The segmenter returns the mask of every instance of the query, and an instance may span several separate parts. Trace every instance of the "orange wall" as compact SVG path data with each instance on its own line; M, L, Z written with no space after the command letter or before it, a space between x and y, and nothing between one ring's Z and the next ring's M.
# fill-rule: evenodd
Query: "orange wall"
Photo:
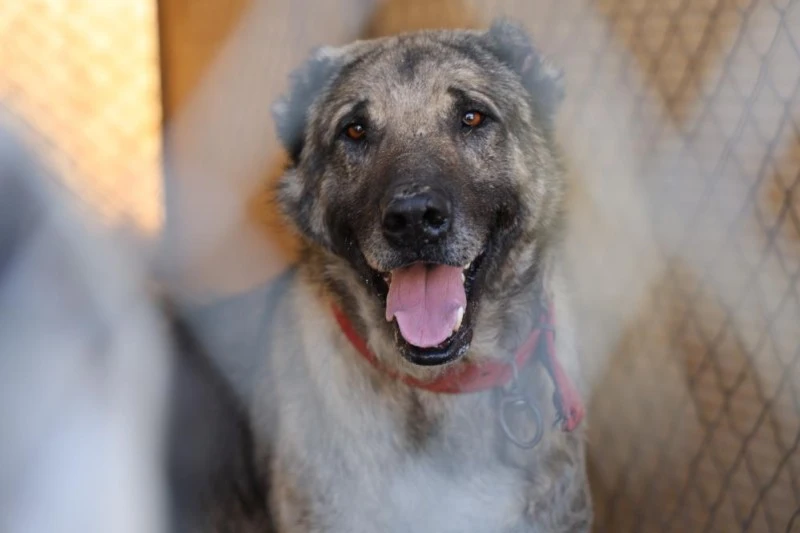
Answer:
M162 220L160 196L160 172L161 122L156 14L156 0L30 0L0 3L0 104L10 109L12 121L22 126L29 140L40 150L73 190L104 218L112 222L128 219L148 234L158 229Z

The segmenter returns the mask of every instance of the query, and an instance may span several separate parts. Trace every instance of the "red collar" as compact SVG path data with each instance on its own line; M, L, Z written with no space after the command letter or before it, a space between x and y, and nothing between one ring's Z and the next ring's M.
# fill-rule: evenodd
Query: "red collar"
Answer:
M431 381L423 381L382 368L378 360L341 310L334 306L333 311L341 330L361 355L375 367L410 386L436 393L450 394L479 392L508 385L513 377L513 366L505 361L494 360L477 363L460 364ZM542 313L540 325L535 328L514 356L514 362L518 369L522 368L538 350L540 360L547 370L555 386L554 402L559 418L563 423L562 428L566 431L572 431L578 427L584 415L584 410L579 393L556 357L555 347L554 311L551 304L546 313Z

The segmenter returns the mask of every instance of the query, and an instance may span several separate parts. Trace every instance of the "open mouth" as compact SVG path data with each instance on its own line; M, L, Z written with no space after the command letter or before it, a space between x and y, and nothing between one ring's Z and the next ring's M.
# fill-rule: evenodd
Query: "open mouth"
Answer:
M393 324L396 342L403 356L414 364L429 366L445 364L463 355L469 348L472 338L472 317L474 313L478 276L485 254L479 254L469 265L457 266L424 262L418 262L384 273L374 272L380 279L379 284L381 296L385 296L386 309L385 318Z

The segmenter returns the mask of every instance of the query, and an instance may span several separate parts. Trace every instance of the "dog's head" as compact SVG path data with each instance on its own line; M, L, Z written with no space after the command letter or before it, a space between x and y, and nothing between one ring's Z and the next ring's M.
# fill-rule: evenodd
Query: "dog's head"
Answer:
M500 316L505 311L497 305L532 284L547 240L560 220L562 180L553 143L553 115L562 97L561 74L541 58L522 29L507 22L497 22L487 31L442 31L417 33L318 50L293 76L291 91L274 106L279 135L293 162L280 182L278 196L282 207L305 238L327 285L349 303L349 311L367 331L371 344L393 345L406 360L418 365L440 365L466 353L477 327L494 328L502 316L485 317L489 310Z

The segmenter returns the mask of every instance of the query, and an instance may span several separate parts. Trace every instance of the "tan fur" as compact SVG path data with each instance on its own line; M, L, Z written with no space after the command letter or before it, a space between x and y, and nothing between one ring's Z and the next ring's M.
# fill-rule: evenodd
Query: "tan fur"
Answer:
M241 404L249 430L253 465L248 471L256 487L265 487L275 530L281 533L340 532L586 532L591 528L592 509L586 476L584 441L585 424L569 435L554 426L553 384L544 367L535 361L521 369L519 387L542 414L545 435L533 450L521 450L505 437L498 423L499 388L472 394L439 394L413 388L393 378L386 370L425 379L463 364L512 357L539 319L538 303L550 298L556 311L558 358L574 382L581 382L560 247L565 189L563 173L551 126L560 93L560 78L514 25L499 24L487 32L431 32L354 43L345 47L319 49L297 73L288 95L276 105L276 123L293 162L280 180L279 203L302 237L298 270L281 284L199 311L195 329L213 341L212 356ZM404 179L428 172L459 194L456 225L439 251L447 262L464 265L486 251L471 324L472 337L466 352L444 366L418 366L400 348L370 273L394 268L401 260L380 231L376 203L392 176ZM451 89L453 85L495 109L496 120L479 132L459 130L458 101ZM363 149L344 144L336 132L353 106L367 106L370 131L382 140ZM225 495L213 496L215 530L260 523ZM384 368L376 369L355 350L334 319L332 305L342 308ZM532 419L516 420L516 429L534 431ZM221 446L236 453L238 441L224 440ZM223 480L240 475L221 470Z
M264 428L262 438L276 442L273 504L279 531L588 531L591 513L584 463L583 429L570 436L549 428L534 452L517 449L498 432L494 393L446 396L410 388L368 364L342 335L329 310L334 304L346 309L385 368L422 379L436 376L448 367L419 367L399 355L379 301L348 259L339 256L327 213L351 209L343 202L364 190L381 186L349 156L332 154L326 143L355 101L368 101L371 131L386 131L377 165L387 165L387 173L412 161L416 150L433 150L442 161L461 161L476 168L474 181L464 186L488 192L501 185L497 175L469 150L460 155L460 143L451 144L440 124L447 121L454 102L447 87L463 86L487 98L510 128L503 154L514 182L515 195L526 211L517 222L521 233L493 278L486 281L469 353L457 365L489 358L509 358L534 326L538 282L554 302L559 326L557 355L576 382L579 376L559 248L564 183L558 155L549 133L517 80L489 76L472 58L451 54L443 43L450 41L469 48L472 39L483 39L482 31L391 37L317 52L304 75L313 78L316 64L357 64L354 72L326 89L297 85L295 92L319 91L310 102L302 152L282 180L281 204L307 239L291 301L299 346L277 345L272 352L294 354L274 357L266 374L275 377L268 394L278 402L278 415L259 414L258 418L278 420L277 428ZM394 252L386 247L378 226L358 227L357 246L371 269L381 270L393 261ZM525 386L551 426L556 414L552 403L553 385L539 364L525 368ZM450 243L458 257L476 257L487 236L481 222L464 219L464 232ZM296 101L287 99L277 106L278 121L285 125ZM556 71L541 61L541 83L557 76ZM408 54L419 54L410 71L401 71ZM262 410L268 403L263 396L253 404ZM416 50L437 50L435 57ZM327 161L314 159L325 152Z

